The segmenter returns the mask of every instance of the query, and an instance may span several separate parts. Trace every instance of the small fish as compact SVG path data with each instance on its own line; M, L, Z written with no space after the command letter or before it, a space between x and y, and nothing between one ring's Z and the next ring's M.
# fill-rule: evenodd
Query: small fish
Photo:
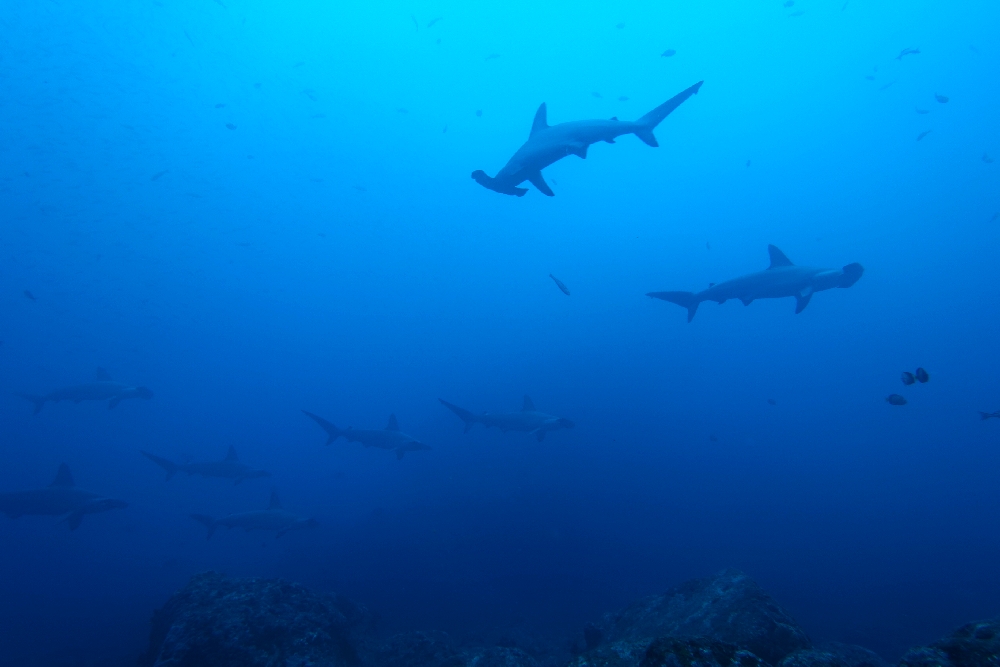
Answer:
M326 118L326 114L322 113L316 113L311 116L311 118L317 119L321 119Z
M935 93L935 98L938 103L944 104L949 102L949 98L946 96L939 94L940 93Z
M899 394L891 394L885 399L890 405L898 406L907 405L907 399Z
M676 54L676 50L672 49L666 49L661 55L661 57L672 57Z
M976 46L970 44L969 48L971 52L975 55L980 55L980 53Z
M449 126L445 125L442 131L442 133L447 133L448 127Z
M620 96L618 99L618 101L623 102L625 102L629 100L630 99L626 96Z
M848 1L844 3L841 10L842 12L846 10L848 6L849 2L849 0Z
M230 123L226 123L225 127L230 130L236 130L237 128L236 124Z
M475 111L475 115L478 117L482 117L483 113L481 109L479 109Z
M428 29L432 27L444 18L442 17L437 17L428 22L427 26L426 26Z
M224 108L227 105L224 103L218 103L214 105L216 109Z
M908 372L903 372L901 375L901 380L903 384L908 386L913 385L916 381L915 377L912 373Z
M182 31L187 39L191 44L193 46L195 45L192 38L190 36L187 32L187 31L182 29Z
M410 112L405 108L398 108L397 111L398 113L403 114L407 114Z
M322 232L318 232L317 235L322 238L326 238L326 233Z
M615 27L620 30L620 29L624 29L626 24L622 22L623 23L618 23Z
M34 302L38 300L37 299L33 294L32 292L28 290L24 290L23 293L25 297Z
M491 54L485 57L484 61L489 61L495 59L501 58L500 54L495 53L491 53Z
M916 137L916 141L920 141L933 131L931 130L927 130L922 132Z
M262 84L259 82L255 83L253 85L255 89L260 89Z
M297 68L302 66L306 63L303 61L298 61L292 65L292 68Z
M1000 220L1000 212L999 212L994 213L994 214L990 220L990 222L996 222L999 218Z
M784 7L789 8L795 5L795 0L786 0L783 4Z
M989 164L994 162L994 159L985 152L984 152L981 158L983 162Z
M878 90L883 91L887 89L892 86L895 82L896 81L892 81L882 85Z
M773 398L768 398L767 401L768 404L774 406L776 405L776 400Z
M904 57L908 55L916 55L920 54L919 48L905 48L897 55L895 59L900 60Z
M214 0L215 2L224 8L226 8L226 5L221 1L223 0Z
M565 295L570 296L570 292L566 285L550 273L549 276L555 283L556 285Z
M991 418L996 418L1000 419L1000 411L992 412L989 413L981 411L979 413L981 420L987 420Z
M592 96L596 98L602 98L602 97L601 93L594 91L596 92L592 92Z
M915 111L917 114L924 115L929 113L929 110L921 109L916 107Z
M419 31L419 24L416 17L414 17L416 16L411 14L411 18L415 27L415 31Z
M866 74L865 79L870 81L874 81L876 77L872 75L867 75Z
M751 160L748 159L746 162L746 167L748 167L748 169L751 165Z
M301 92L308 97L311 101L316 102L317 100L312 89L305 89Z
M918 367L915 372L915 376L918 382L925 383L929 381L929 375L927 371L922 367Z
M707 250L711 250L711 245L707 240L705 245Z
M163 176L168 173L169 170L163 170L152 175L150 178L151 181L155 181L162 177Z
M366 187L361 185L353 185L351 187L359 192L366 192Z
M804 15L805 11L797 11L792 13L791 13L787 16L792 17L798 17Z

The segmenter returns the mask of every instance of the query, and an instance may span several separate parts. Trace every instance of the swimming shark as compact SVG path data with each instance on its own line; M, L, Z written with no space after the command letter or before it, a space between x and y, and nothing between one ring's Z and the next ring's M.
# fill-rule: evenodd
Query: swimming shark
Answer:
M126 502L76 488L69 467L64 463L59 466L56 477L49 486L41 489L17 492L0 493L0 511L12 519L25 515L63 516L62 521L67 522L71 530L78 528L84 515L128 507Z
M381 430L354 429L349 427L345 429L340 429L330 422L308 411L301 411L318 423L328 433L327 446L340 437L344 437L350 442L358 442L367 447L373 447L395 451L398 459L402 459L407 451L431 450L431 447L418 441L411 436L400 431L395 414L390 415L386 428Z
M189 475L198 474L207 477L217 477L235 480L234 484L239 484L245 479L259 478L272 476L268 471L254 469L240 462L234 447L230 446L226 457L220 461L179 464L144 451L139 452L166 470L166 479L170 480L176 472L183 472Z
M688 322L692 321L699 304L704 301L714 301L721 304L730 299L739 299L745 306L757 299L770 298L796 297L796 315L806 308L815 292L836 288L848 288L855 284L864 272L863 265L856 263L849 264L840 269L827 269L796 266L775 245L768 245L771 266L764 270L712 285L707 289L697 293L679 291L651 292L648 296L680 305L688 310Z
M585 159L590 145L602 141L615 144L615 137L632 133L649 146L658 147L658 143L653 131L664 118L691 96L697 93L703 82L698 82L635 121L622 121L614 117L609 120L596 119L568 122L550 126L547 122L547 107L543 102L536 112L528 139L517 151L495 177L489 177L482 169L472 172L472 178L482 186L502 194L522 196L528 191L516 186L527 180L546 196L554 196L553 192L544 180L541 173L542 169L571 154Z
M523 401L523 406L521 412L501 413L485 413L477 415L439 398L440 402L462 419L465 424L465 433L469 431L476 422L481 423L488 427L497 427L504 433L511 431L527 432L535 435L539 442L543 441L547 432L557 430L561 428L574 428L574 423L567 419L557 417L537 411L531 398L525 394Z
M314 518L302 518L283 510L276 490L272 490L268 509L236 513L217 519L201 514L191 514L190 517L203 524L208 530L207 539L211 538L217 528L221 526L228 528L242 528L248 532L252 530L272 530L277 532L277 538L292 530L315 527L319 524Z
M34 403L34 414L38 414L47 402L57 402L65 400L72 400L75 404L87 400L108 400L108 408L112 409L125 399L134 398L151 399L154 392L143 386L132 386L122 383L113 381L108 373L103 369L98 368L94 382L58 389L45 395L15 394Z

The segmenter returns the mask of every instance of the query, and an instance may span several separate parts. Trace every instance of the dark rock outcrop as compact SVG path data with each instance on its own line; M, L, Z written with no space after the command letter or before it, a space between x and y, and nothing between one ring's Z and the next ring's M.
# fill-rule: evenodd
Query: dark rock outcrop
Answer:
M140 667L264 667L308 665L312 667L350 667L360 664L360 654L374 627L374 617L365 609L341 597L316 593L300 585L277 579L231 579L213 572L196 575L153 616L149 649L139 660Z
M676 638L668 637L655 640L648 648L639 667L769 667L759 658L750 652L739 649L734 645L707 638Z
M618 612L606 615L595 627L604 638L604 644L579 656L573 663L600 665L638 665L645 655L647 647L657 638L706 638L733 645L751 653L772 665L777 665L786 656L797 651L810 648L811 644L805 632L748 576L736 570L726 570L713 577L690 581L663 594L642 599Z
M831 643L819 648L809 649L795 652L785 657L778 667L888 667L887 663L877 654L860 646L835 643Z
M958 629L949 637L941 640L927 647L920 647L912 649L905 654L900 663L900 667L1000 667L1000 618L987 621L967 624Z

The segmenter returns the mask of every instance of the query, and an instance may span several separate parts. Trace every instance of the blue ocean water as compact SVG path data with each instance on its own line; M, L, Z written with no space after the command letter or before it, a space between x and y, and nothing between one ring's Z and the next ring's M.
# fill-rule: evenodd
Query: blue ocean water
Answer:
M150 614L194 573L212 569L240 576L279 576L344 594L378 611L386 629L443 629L460 635L518 623L557 638L640 596L731 566L746 570L817 639L865 644L890 659L963 623L999 613L1000 424L976 413L997 410L1000 207L997 3L834 0L691 3L448 2L282 3L257 0L4 0L0 13L0 492L42 488L65 462L79 487L129 502L126 509L88 514L72 532L55 516L0 519L0 665L131 665L147 638ZM589 118L633 120L702 79L705 85L657 127L658 149L627 135L543 170L556 197L498 195L468 178L475 168L494 175L526 139L538 104L547 103L549 124ZM799 315L791 298L702 305L690 325L680 307L644 296L654 290L692 290L768 267L768 243L807 267L862 263L866 273L854 287L818 293ZM189 513L217 516L267 507L272 485L289 511L318 520L318 528L284 534L219 530L210 541ZM543 411L575 422L545 437L464 425L438 398L475 412L519 411L525 394ZM92 381L98 367L118 381L151 388L152 400L48 403L37 416L22 397ZM331 445L303 408L343 427L382 429L394 413L402 430L433 448L404 455L339 440ZM273 476L239 483L179 474L170 480L141 450L179 462L219 460L232 445L242 461ZM899 374L921 366L930 382L904 387Z

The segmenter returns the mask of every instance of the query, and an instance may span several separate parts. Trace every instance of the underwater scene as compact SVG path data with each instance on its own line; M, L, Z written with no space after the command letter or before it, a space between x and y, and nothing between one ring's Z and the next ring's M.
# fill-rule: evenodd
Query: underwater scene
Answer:
M1000 667L1000 4L992 0L544 1L2 0L0 17L0 667Z

